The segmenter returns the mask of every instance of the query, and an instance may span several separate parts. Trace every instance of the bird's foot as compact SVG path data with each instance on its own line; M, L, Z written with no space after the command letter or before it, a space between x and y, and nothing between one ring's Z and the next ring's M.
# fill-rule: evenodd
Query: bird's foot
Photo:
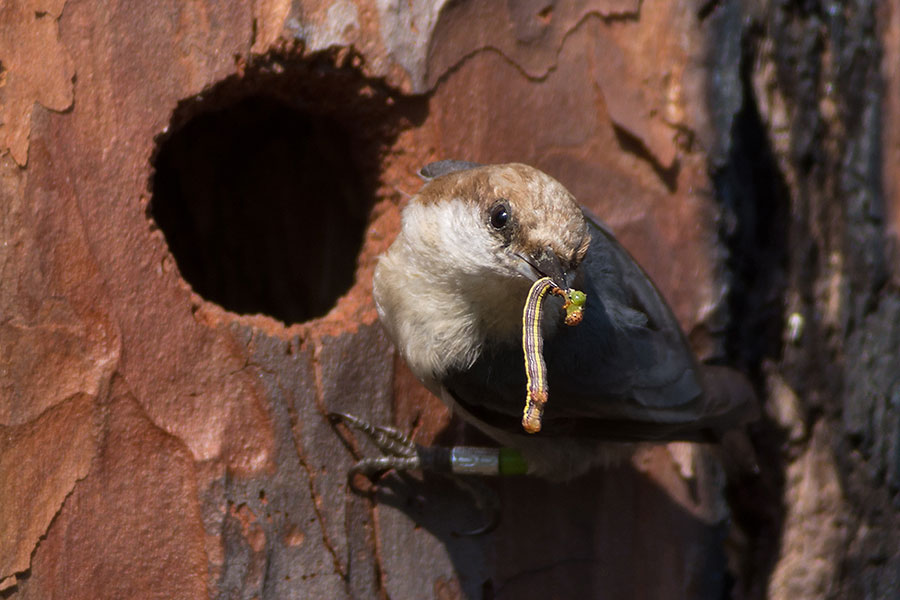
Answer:
M507 449L471 447L429 447L416 444L404 433L392 427L374 425L353 415L342 413L330 413L329 418L334 422L342 422L351 428L365 434L383 454L379 456L360 459L347 473L351 482L356 474L361 474L370 480L392 469L401 472L415 470L446 475L459 487L473 498L479 510L488 515L484 525L468 531L454 532L458 536L476 536L492 532L500 523L500 501L495 491L482 482L472 478L463 478L458 475L498 475L524 472L524 465L518 452ZM505 473L502 465L506 465ZM509 465L514 465L512 471Z
M413 442L400 430L390 427L374 425L353 415L335 412L328 415L333 422L343 422L348 426L366 435L383 454L381 456L364 458L358 461L351 469L347 475L351 479L358 473L370 479L391 469L402 471L416 470L422 468L418 446Z

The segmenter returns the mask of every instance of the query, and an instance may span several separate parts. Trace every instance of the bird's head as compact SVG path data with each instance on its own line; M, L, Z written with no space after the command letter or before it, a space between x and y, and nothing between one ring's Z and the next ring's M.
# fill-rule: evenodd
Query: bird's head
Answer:
M422 169L425 176L436 171L438 175L429 180L414 200L405 217L404 229L414 228L423 234L421 249L430 256L433 250L445 258L438 263L450 263L450 269L464 272L477 278L490 277L530 283L547 275L561 288L569 289L577 268L584 257L590 241L589 229L581 210L570 193L555 179L538 170L523 164L477 166L444 172L439 167L443 162Z
M445 161L427 166L421 171L426 183L404 209L402 227L397 239L377 264L373 290L380 318L414 371L422 377L441 372L451 364L464 365L472 362L487 338L513 341L521 336L522 311L529 288L536 279L549 275L560 288L569 289L590 244L590 231L584 216L569 192L556 180L533 168L520 164L483 166Z

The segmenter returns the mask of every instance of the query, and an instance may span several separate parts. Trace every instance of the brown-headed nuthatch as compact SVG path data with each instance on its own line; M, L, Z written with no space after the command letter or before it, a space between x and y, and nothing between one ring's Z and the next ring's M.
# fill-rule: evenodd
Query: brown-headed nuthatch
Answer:
M521 164L488 165L443 160L421 169L425 184L404 209L400 234L379 261L374 278L374 295L380 319L409 367L425 386L469 422L505 446L518 450L529 472L554 479L568 479L610 459L610 447L630 447L622 442L713 441L727 429L742 425L755 411L754 395L744 379L723 386L723 368L703 366L696 361L672 313L650 279L605 227L586 216L569 192L557 181L537 169ZM541 323L550 396L539 433L526 433L521 425L526 383L522 344L522 309L532 283L547 276L562 290L577 288L587 294L582 323L573 328L562 325L562 300L550 295L544 303ZM421 466L419 459L393 459L380 466ZM455 461L480 463L483 457L461 454Z

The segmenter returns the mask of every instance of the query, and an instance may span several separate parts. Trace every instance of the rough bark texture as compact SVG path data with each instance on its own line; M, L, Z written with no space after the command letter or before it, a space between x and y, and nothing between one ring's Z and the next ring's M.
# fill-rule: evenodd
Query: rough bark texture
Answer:
M397 2L388 0L183 2L16 0L0 5L0 595L15 598L395 598L885 598L900 595L900 370L900 298L896 242L900 219L900 10L888 2L715 2L650 0ZM418 189L417 168L430 161L449 157L485 162L524 161L550 172L611 227L663 290L701 358L735 363L757 378L767 417L752 430L762 474L726 481L708 449L678 444L641 451L632 461L558 487L526 478L489 482L502 501L502 523L496 532L476 538L455 536L482 518L467 492L443 478L391 477L370 493L350 490L345 473L367 446L327 420L328 411L344 411L410 431L420 443L486 442L454 420L397 359L376 318L370 290L375 259L393 240L406 196Z
M895 2L853 1L847 2L764 2L746 39L755 63L748 67L748 78L788 194L773 196L787 222L784 238L784 316L789 332L779 353L764 366L770 392L769 413L783 431L784 502L782 545L767 585L771 598L887 598L900 596L900 543L895 533L900 525L900 296L896 245L900 211L897 182L898 112L898 8Z

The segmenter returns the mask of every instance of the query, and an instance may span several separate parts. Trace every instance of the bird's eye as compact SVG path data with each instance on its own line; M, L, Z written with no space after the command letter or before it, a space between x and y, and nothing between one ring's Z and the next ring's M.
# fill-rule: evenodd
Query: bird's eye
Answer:
M492 207L490 213L490 223L493 228L499 230L504 228L508 224L510 216L506 204L501 202Z

